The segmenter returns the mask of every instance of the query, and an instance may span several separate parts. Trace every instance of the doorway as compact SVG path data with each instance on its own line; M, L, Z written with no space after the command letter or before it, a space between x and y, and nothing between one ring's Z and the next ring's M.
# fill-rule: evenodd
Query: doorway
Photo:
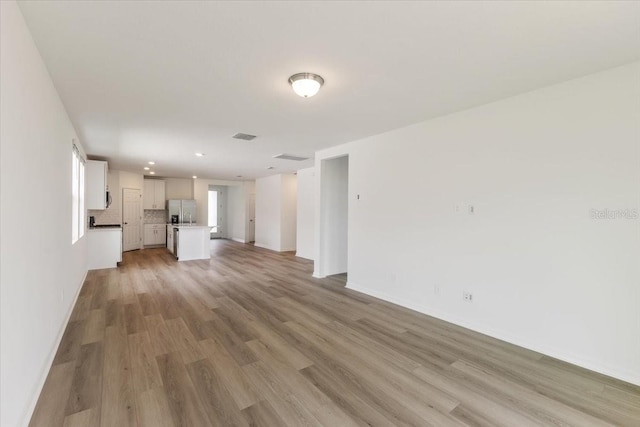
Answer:
M141 193L139 189L123 189L122 218L123 223L122 234L122 241L123 251L129 251L139 249L142 241L141 230L142 226L141 207Z
M226 196L225 188L221 186L216 186L210 185L208 193L208 225L210 228L210 239L224 238L224 231L226 216L225 202Z
M348 267L348 216L349 194L349 162L348 155L321 161L320 184L320 194L319 249L319 261L314 275L321 277L338 274L347 273Z

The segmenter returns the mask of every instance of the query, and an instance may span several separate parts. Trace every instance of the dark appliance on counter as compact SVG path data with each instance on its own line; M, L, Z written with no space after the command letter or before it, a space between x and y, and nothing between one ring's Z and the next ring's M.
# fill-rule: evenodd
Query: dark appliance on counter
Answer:
M173 214L175 215L171 215L171 224L178 224L181 216Z
M89 226L90 228L94 228L95 226L95 216L89 216Z

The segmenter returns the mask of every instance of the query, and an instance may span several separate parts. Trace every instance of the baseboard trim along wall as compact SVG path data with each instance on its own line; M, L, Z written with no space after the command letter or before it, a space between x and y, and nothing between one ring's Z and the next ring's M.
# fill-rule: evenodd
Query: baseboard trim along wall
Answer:
M72 314L89 271L85 271L85 272L72 301L63 323L58 333L55 345L50 354L47 362L43 370L40 375L40 380L26 414L23 424L24 427L28 427L39 398L44 386L49 373L51 371L52 365Z
M388 294L372 290L360 285L348 281L346 285L347 288L415 311L489 336L572 364L596 372L624 381L640 386L640 373L622 370L616 367L606 365L596 361L584 359L578 355L567 353L556 348L553 348L541 343L527 341L520 338L480 323L473 323L414 303L396 298Z

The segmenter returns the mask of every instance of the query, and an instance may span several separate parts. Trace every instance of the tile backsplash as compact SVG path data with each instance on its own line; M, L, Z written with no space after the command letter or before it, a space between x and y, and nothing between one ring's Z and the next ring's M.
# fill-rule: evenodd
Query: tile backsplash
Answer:
M144 210L144 224L163 224L167 222L166 218L167 212L166 210Z
M103 210L88 210L87 222L89 221L88 216L95 216L95 223L99 225L102 224L121 224L122 220L120 210L112 209L107 209ZM144 210L143 222L146 224L162 224L166 223L167 210Z
M95 216L95 223L99 225L102 224L121 224L121 211L114 209L107 209L103 210L88 210L87 219L87 224L90 216Z

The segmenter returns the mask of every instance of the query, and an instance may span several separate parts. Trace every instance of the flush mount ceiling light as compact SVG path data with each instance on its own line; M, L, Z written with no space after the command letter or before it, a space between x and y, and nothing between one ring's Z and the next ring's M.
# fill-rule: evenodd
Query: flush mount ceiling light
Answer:
M151 175L155 175L155 173L156 172L153 171L149 172Z
M149 161L148 164L151 165L155 165L155 162L153 161Z
M195 175L192 176L193 179L197 179L197 176Z
M145 170L147 171L151 169L148 167L144 167L144 171Z
M202 157L206 154L200 152L196 152L195 155L198 157Z
M292 76L288 80L292 87L295 93L302 97L308 98L313 96L318 93L320 87L324 84L324 80L321 76L311 73L299 73Z

